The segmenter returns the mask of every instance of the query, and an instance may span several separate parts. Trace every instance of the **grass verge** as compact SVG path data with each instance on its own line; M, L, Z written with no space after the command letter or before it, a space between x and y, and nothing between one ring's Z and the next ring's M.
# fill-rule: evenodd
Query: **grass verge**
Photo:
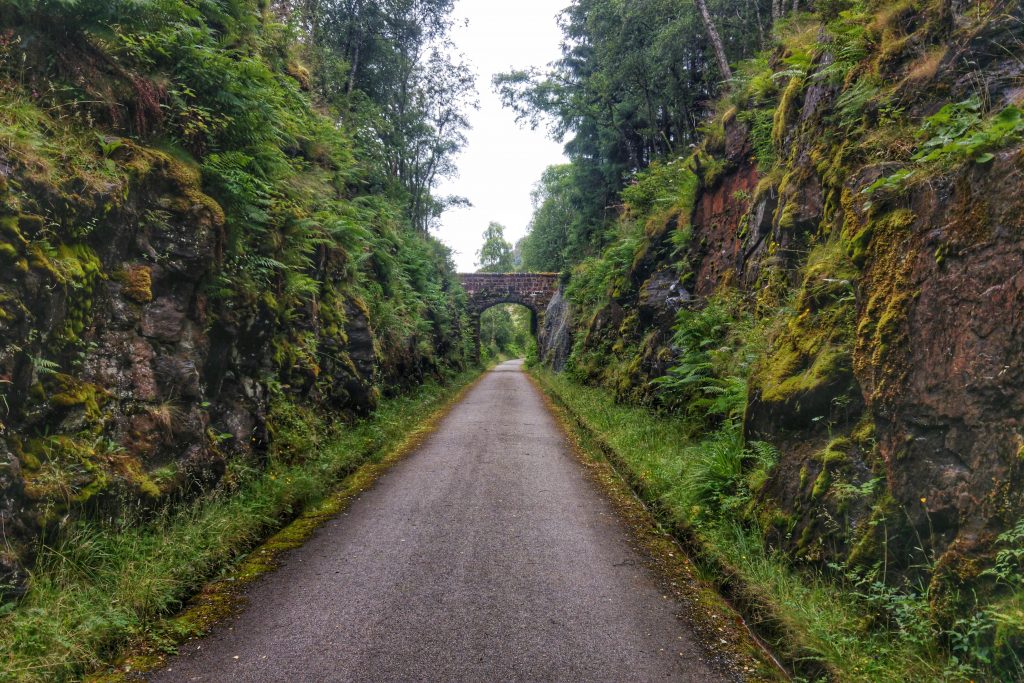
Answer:
M686 551L681 551L679 541L651 513L650 509L606 456L601 443L594 440L594 434L581 426L572 412L551 393L544 392L543 397L548 408L556 417L566 435L575 455L597 485L609 499L648 562L648 568L661 579L662 589L673 596L682 609L678 616L686 621L694 634L706 646L708 663L719 668L728 679L738 678L750 683L789 680L785 671L768 648L764 646L712 583L704 579ZM530 375L536 384L536 375Z
M475 370L455 377L445 385L426 384L409 394L385 400L372 416L346 428L334 430L321 448L296 464L272 463L267 470L236 473L237 485L145 523L77 524L41 552L24 597L3 607L0 623L0 681L66 681L106 666L131 642L139 654L117 669L151 667L186 638L200 634L237 604L237 588L274 567L275 556L302 543L317 526L343 508L350 498L374 481L385 469L418 444L479 373ZM178 617L167 619L212 578L220 575L223 579L206 587ZM247 553L288 520L295 520L253 553Z
M715 434L700 442L693 442L683 421L655 415L642 407L618 404L607 390L580 385L565 376L534 367L531 371L546 393L569 414L589 445L601 451L688 551L703 577L716 585L799 680L899 681L944 679L944 661L910 633L865 629L871 621L868 612L858 605L857 597L814 575L794 570L787 560L765 546L760 535L727 514L714 514L705 509L707 497L701 493L713 486L725 459L721 453L729 447L730 434Z

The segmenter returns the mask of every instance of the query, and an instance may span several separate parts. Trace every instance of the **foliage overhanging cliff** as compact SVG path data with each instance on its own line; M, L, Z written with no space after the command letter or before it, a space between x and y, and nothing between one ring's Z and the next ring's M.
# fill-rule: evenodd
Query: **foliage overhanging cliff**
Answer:
M567 10L565 58L547 73L514 72L497 80L508 100L526 116L554 116L556 134L574 134L567 148L572 163L550 169L538 189L538 213L521 249L528 267L564 268L572 274L565 294L571 305L573 346L564 367L577 378L609 388L620 399L681 417L717 464L680 453L676 483L665 485L687 503L685 524L740 525L797 568L826 577L863 601L872 628L935 643L956 676L1024 676L1022 525L1024 478L1024 326L1024 198L1024 11L1018 2L835 0L779 18L759 55L751 53L772 3L712 2L737 68L717 100L702 98L715 87L715 65L689 3L618 3L578 0ZM678 116L704 103L708 116L693 125ZM662 482L654 471L638 474L643 480Z
M296 418L323 410L354 416L372 410L380 395L466 365L471 338L448 250L425 233L447 201L430 194L461 144L474 83L463 65L453 64L436 47L445 39L452 2L362 3L351 13L333 3L271 3L254 0L124 0L89 2L17 0L0 6L0 526L0 585L19 586L41 536L50 538L71 520L145 513L219 485L230 487L242 471L264 468L268 458L297 459L305 455L275 435Z

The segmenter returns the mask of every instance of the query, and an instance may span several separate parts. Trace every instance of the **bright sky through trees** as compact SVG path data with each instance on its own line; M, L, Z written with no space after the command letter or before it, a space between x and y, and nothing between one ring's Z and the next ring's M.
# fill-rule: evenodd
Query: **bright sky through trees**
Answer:
M532 212L530 193L547 165L564 162L560 144L547 138L543 129L532 130L516 125L512 111L503 109L490 84L494 73L536 65L541 66L558 58L561 35L555 17L563 7L563 0L519 0L515 2L497 2L493 0L459 0L455 12L458 22L451 37L477 73L481 108L471 114L473 129L468 132L468 146L458 158L459 176L444 180L436 193L440 196L454 194L464 196L474 204L473 208L451 209L442 216L438 237L453 249L459 272L475 271L476 251L480 248L482 232L492 220L507 226L505 238L513 244L525 234Z

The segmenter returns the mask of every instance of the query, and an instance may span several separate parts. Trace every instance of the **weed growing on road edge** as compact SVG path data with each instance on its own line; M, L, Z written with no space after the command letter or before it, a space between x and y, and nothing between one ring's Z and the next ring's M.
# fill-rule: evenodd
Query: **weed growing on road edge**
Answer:
M225 593L207 595L206 607L187 618L161 623L159 618L177 611L210 577L234 573L250 579L273 567L272 557L241 557L284 522L303 513L296 527L288 527L277 540L276 553L294 546L331 514L331 505L342 505L353 482L359 491L373 480L358 468L366 463L381 468L409 450L426 429L414 428L410 438L410 425L430 425L480 371L474 370L454 377L445 385L429 383L408 394L385 400L369 418L327 434L319 450L298 464L272 463L265 472L237 472L231 492L223 490L198 500L194 505L135 526L124 519L115 524L76 525L42 552L31 578L29 592L18 601L4 606L0 622L0 681L71 681L113 659L126 642L148 640L156 653L173 650L177 642L201 632L231 607ZM346 485L336 498L328 498L343 479Z

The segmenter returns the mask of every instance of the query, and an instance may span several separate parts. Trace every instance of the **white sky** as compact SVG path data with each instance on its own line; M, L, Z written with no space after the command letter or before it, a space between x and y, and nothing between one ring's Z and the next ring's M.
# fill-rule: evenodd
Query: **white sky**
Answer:
M505 238L513 244L524 235L532 214L530 192L547 166L565 161L561 144L548 139L542 127L534 131L516 124L513 112L503 108L491 85L492 75L515 68L543 66L559 58L561 34L556 22L556 14L567 4L566 0L458 0L454 14L457 23L451 37L477 74L481 108L471 113L472 130L467 132L468 145L457 159L459 176L443 180L436 192L439 196L455 194L468 198L474 205L468 209L451 209L441 217L441 227L434 233L452 249L459 272L476 271L476 253L482 244L482 233L491 220L506 226Z

